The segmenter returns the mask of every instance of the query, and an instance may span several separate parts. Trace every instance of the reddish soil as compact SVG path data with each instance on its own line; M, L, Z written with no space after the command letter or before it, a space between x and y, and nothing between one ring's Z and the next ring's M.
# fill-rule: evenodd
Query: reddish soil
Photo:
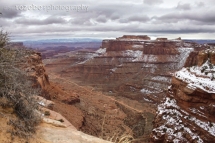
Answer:
M55 102L53 110L58 112L68 119L76 128L86 133L108 140L113 139L111 140L115 140L125 134L134 136L135 137L144 140L146 136L144 131L147 126L148 134L152 127L148 125L146 120L145 113L148 112L152 115L156 112L151 109L145 107L150 107L146 104L144 105L130 99L122 98L116 98L111 96L107 96L102 93L98 91L94 91L94 88L89 86L81 86L67 79L53 73L49 73L49 78L51 85L48 90L49 94L48 98ZM77 97L80 99L80 103L78 102L71 104L64 102L66 99L70 99L72 97ZM135 131L131 129L138 125L142 124L139 129Z

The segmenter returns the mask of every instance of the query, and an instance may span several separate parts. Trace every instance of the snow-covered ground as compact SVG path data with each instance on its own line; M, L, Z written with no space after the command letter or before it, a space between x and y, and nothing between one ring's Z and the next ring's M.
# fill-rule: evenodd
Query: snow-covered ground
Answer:
M200 66L196 66L190 67L190 72L191 72L197 75L202 76L206 76L210 78L214 75L212 73L214 72L215 74L215 67L212 63L211 65L208 60L203 64L203 65L199 67Z
M214 65L208 66L210 65L209 61L206 61L202 66L198 67L199 66L194 66L189 69L190 68L183 68L179 71L175 73L175 77L187 83L188 83L187 87L194 90L197 88L199 88L209 93L215 93L215 81L211 78L214 76L213 73L207 73L204 71L211 72L215 69L215 67ZM203 70L206 66L208 70L205 69L203 72Z
M192 122L213 136L215 136L215 123L204 122L200 120L195 117L190 116L186 111L180 109L180 108L177 104L176 100L168 97L165 100L165 102L159 105L158 108L157 113L159 117L161 115L163 120L165 120L164 124L154 129L153 128L153 132L158 132L162 134L168 134L168 136L171 136L175 138L173 139L172 137L174 143L186 141L186 140L183 135L185 133L183 132L189 133L193 140L195 140L199 143L202 143L203 141L197 134L193 132L190 128L185 126L185 124L183 124L182 118L183 118L191 122ZM192 109L193 113L195 111L197 111ZM155 136L154 134L154 138L158 138Z

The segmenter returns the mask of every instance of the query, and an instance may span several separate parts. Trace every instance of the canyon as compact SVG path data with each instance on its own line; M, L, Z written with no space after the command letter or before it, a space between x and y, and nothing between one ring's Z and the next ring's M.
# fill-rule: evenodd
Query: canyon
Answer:
M71 107L70 109L68 105L76 102L80 102L80 99L74 95L73 96L61 88L50 81L47 73L42 62L42 57L40 53L31 50L26 48L19 44L15 44L5 48L0 48L1 62L1 66L7 66L7 68L13 68L14 72L7 69L3 70L11 75L9 76L15 77L13 74L15 73L19 78L16 78L15 81L12 81L5 75L1 71L1 90L5 91L9 90L9 97L16 100L14 106L9 104L13 104L6 94L1 92L0 101L0 121L1 125L0 138L0 142L5 143L11 142L18 143L28 142L35 143L51 143L55 142L60 143L67 143L71 142L78 143L82 142L89 143L108 143L108 141L103 140L83 133L79 131L63 116L59 112L54 111L56 107L59 110L63 108L61 105L64 103L68 104L65 109L68 108L71 114L71 111L76 113L74 118L72 123L77 126L75 123L74 119L78 120L77 111ZM11 91L7 84L2 83L2 76L7 80L14 91ZM55 101L56 95L61 94L60 98ZM31 123L27 125L26 121L30 121ZM13 97L13 95L19 96L17 98ZM35 124L35 119L39 121ZM21 116L23 112L25 117ZM66 99L67 96L72 98ZM32 131L33 127L36 131ZM14 83L14 87L12 86Z
M215 121L214 115L214 75L215 53L213 45L203 44L199 44L192 42L184 42L180 37L176 39L159 38L152 40L146 35L125 35L115 39L102 40L100 48L86 48L80 49L63 47L62 49L56 48L43 48L25 57L26 61L22 67L34 82L33 86L42 89L42 93L36 97L40 106L43 122L38 126L38 130L36 136L38 142L67 142L71 141L82 142L117 142L115 143L127 142L137 143L150 142L213 142ZM15 46L20 46L20 43L16 43ZM0 135L5 132L0 132Z
M85 133L102 138L106 140L114 140L118 141L118 137L127 136L132 137L133 142L148 142L150 138L150 134L153 129L153 121L156 114L157 106L162 103L168 93L168 86L171 86L172 77L176 71L180 70L184 65L197 64L196 54L203 49L211 48L206 44L198 44L191 42L185 42L180 38L169 40L166 38L159 38L155 40L150 40L150 37L143 35L139 36L125 35L124 36L114 39L103 40L101 47L97 50L84 50L67 53L62 53L58 56L42 60L49 74L50 80L60 85L65 91L69 90L71 94L76 94L80 101L71 105L80 111L81 115L81 119L79 118L77 129ZM72 121L72 117L67 116L68 120ZM59 111L64 115L63 111Z

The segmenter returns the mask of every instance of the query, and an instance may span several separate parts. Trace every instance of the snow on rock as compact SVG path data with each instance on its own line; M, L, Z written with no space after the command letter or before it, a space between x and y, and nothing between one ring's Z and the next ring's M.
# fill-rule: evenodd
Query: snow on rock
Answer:
M143 53L143 51L138 50L132 51L134 50L125 50L127 51L123 51L123 55L126 56L128 56L136 58L142 57Z
M215 66L212 64L207 60L202 66L194 66L189 68L190 72L194 73L196 75L202 76L206 76L211 78L213 75L214 72L215 74Z
M180 67L183 67L184 63L185 65L186 60L189 55L194 49L195 48L190 48L180 47L182 48L178 48L178 51L180 54L177 60L178 62L179 60L178 67L182 68Z
M101 54L107 53L106 52L106 48L101 48L97 50L96 53Z
M141 92L147 94L154 93L154 92L144 88L140 90Z
M162 90L158 88L155 88L154 86L153 91L145 88L141 89L140 92L146 94L158 93L162 92Z
M184 134L185 132L189 134L192 138L192 139L197 141L198 143L202 143L203 141L197 134L192 132L189 128L184 125L182 120L180 119L184 116L189 117L185 115L184 115L180 112L180 108L177 104L175 99L171 99L168 97L167 96L164 103L159 105L157 113L158 113L158 116L161 115L163 120L165 121L162 125L154 129L153 130L154 133L161 133L162 135L167 134L168 134L168 137L173 139L173 142L184 141L188 141L184 138ZM214 128L210 128L209 131L212 132ZM153 137L156 139L157 137L154 135ZM196 120L198 119L194 120L192 121L198 121ZM184 111L183 111L183 112L187 113ZM200 122L199 119L198 122Z
M132 45L132 48L143 48L143 45Z
M151 62L157 62L158 56L156 55L150 55L146 54L148 55L143 55L142 57L138 57L140 58L135 60L137 61L138 59L138 61ZM133 61L134 61L134 60L133 59Z
M156 80L166 82L170 82L172 80L170 78L162 76L155 76L151 79L154 80Z
M142 98L146 101L149 102L153 102L153 101L146 98Z
M95 57L97 57L98 56L106 53L106 48L101 48L96 51L94 52L96 53L89 53L86 55L85 55L84 59L85 57L85 60L77 64L83 64L89 61Z
M200 116L207 118L208 117L204 116L204 113L195 108L189 108L189 109L192 113L197 114Z
M211 134L211 135L215 136L215 123L207 123L200 120L194 117L192 117L191 116L190 121L196 122L194 123L196 124L203 129Z
M158 106L157 115L157 116L161 116L163 124L153 129L154 136L153 134L154 139L158 138L156 137L157 133L159 133L163 135L166 134L168 134L168 138L169 137L173 139L173 142L182 141L186 141L184 142L188 141L185 139L183 134L188 133L192 139L192 140L196 140L198 143L202 143L203 141L198 134L193 132L194 130L193 131L190 127L183 123L185 119L186 120L190 122L201 128L213 136L215 136L215 123L211 122L205 122L200 120L193 116L192 116L187 112L181 109L177 104L176 100L171 98L167 97L163 103ZM190 108L190 110L194 113L199 114L203 113L198 110L193 108Z
M109 69L113 72L115 72L117 69L117 67L116 67L112 69Z
M209 77L213 77L213 73L212 73L205 75L202 70L204 66L205 67L206 67L210 64L209 63L207 60L206 63L201 66L202 67L194 66L189 69L185 68L183 68L179 71L175 73L175 77L187 83L188 83L187 87L194 90L197 88L201 89L209 93L215 93L215 83L211 78L207 78ZM211 69L211 70L214 69L215 69L215 68L212 64ZM204 76L205 76L207 77L203 77Z

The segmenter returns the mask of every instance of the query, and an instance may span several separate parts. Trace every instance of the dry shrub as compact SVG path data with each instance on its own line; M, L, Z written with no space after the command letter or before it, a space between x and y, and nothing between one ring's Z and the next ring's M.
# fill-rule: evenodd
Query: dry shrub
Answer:
M39 89L32 88L32 80L27 75L27 74L21 67L26 64L25 56L29 55L33 52L24 48L18 48L14 49L9 47L5 48L5 43L7 43L7 33L3 33L1 30L0 35L0 106L13 108L14 113L17 115L17 119L10 119L9 124L13 126L13 130L9 132L13 135L15 135L26 138L30 137L35 131L35 127L41 121L39 114L36 113L38 106L37 102L33 96L35 95L39 95L40 91Z

